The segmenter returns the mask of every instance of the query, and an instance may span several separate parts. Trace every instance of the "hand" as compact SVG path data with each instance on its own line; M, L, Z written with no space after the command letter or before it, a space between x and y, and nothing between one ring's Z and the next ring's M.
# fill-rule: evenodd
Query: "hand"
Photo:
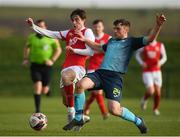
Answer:
M75 35L76 34L80 37L77 37L77 39L84 42L85 40L85 38L81 31L75 31Z
M34 22L32 18L27 18L29 19L26 19L27 24L31 27L33 26Z
M71 54L74 53L74 49L70 46L66 46L66 52L67 54Z
M22 63L23 66L27 67L29 64L29 60L28 59L24 59Z
M159 61L157 64L158 67L161 67L161 65Z
M156 18L156 22L158 26L162 26L166 20L166 19L165 15L162 14L158 15L157 13Z
M46 60L45 64L48 66L51 66L55 63L51 60Z

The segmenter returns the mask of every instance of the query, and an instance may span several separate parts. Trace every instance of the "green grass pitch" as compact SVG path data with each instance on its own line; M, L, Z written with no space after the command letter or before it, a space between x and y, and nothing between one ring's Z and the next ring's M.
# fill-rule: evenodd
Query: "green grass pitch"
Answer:
M46 135L57 136L78 136L76 135L83 136L89 135L100 136L110 136L133 135L141 135L135 125L129 122L123 120L117 117L111 116L106 120L103 121L97 106L94 102L90 114L91 118L91 122L84 126L81 132L72 132L74 131L66 132L61 129L66 123L66 110L62 103L60 98L54 97L49 98L43 97L42 100L42 111L48 118L48 127L43 131L35 131L30 128L28 124L28 119L32 113L34 109L34 105L33 98L29 97L0 97L0 135L6 136L17 135L15 136L27 135L27 136L31 135L42 136ZM149 102L147 111L142 112L139 107L139 99L123 99L121 104L127 107L138 115L143 117L148 125L149 131L147 135L180 135L180 100L162 100L161 105L161 116L154 116L151 111L152 105L152 101Z

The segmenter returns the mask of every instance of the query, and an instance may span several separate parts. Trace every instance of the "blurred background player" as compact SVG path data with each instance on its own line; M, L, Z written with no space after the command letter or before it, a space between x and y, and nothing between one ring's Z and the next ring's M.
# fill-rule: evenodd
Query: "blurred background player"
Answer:
M136 58L138 62L142 67L143 69L143 75L142 73L143 81L144 83L147 91L141 101L141 107L144 111L147 107L147 102L148 98L152 96L154 93L154 104L153 111L155 115L160 115L160 113L158 109L159 107L161 95L162 79L161 66L166 62L167 58L166 52L165 49L164 44L155 40L154 41L149 44L149 45L138 50L136 54Z
M109 115L106 109L105 103L104 102L103 91L101 90L93 90L95 91L91 91L90 97L86 100L85 108L84 109L84 113L85 115L89 115L90 110L90 106L96 98L96 100L97 102L101 111L101 112L103 119L107 119ZM95 42L99 43L103 44L102 45L107 43L110 37L108 34L104 33L104 25L102 20L98 19L93 21L93 28L95 36ZM101 53L96 52L94 55L89 58L89 62L87 70L87 73L91 73L93 72L100 67L101 64L104 57L104 53L101 52Z
M35 112L40 112L40 108L41 96L42 93L47 94L49 94L49 86L51 75L52 67L55 61L57 60L61 53L61 49L60 44L58 41L59 40L52 39L41 35L37 33L34 33L30 35L24 49L24 56L23 65L28 65L30 62L30 68L32 81L34 82L35 94L34 92L35 109L36 107ZM40 28L46 29L47 27L44 20L37 20L36 23Z
M94 41L95 39L94 35L91 29L85 27L86 16L86 12L84 10L80 9L76 9L71 13L70 17L73 27L71 29L63 31L52 31L40 28L34 24L32 19L30 17L27 21L28 24L37 32L43 35L45 35L52 38L57 38L66 41L66 57L62 68L61 75L62 80L61 87L64 87L65 94L66 98L66 102L65 100L64 103L67 107L68 115L68 123L73 119L75 114L74 105L74 93L75 83L84 77L85 73L86 73L85 68L85 63L87 59L88 56L93 56L94 52L88 45L81 41L77 39L78 35L77 36L76 32L80 32L88 39Z

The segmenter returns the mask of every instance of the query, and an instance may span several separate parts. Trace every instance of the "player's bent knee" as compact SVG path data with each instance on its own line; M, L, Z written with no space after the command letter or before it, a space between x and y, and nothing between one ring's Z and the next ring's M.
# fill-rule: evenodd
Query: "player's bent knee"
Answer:
M84 90L84 86L82 81L79 81L77 84L77 89L80 90Z
M111 114L116 116L120 116L121 114L120 108L116 106L112 106L108 108L108 109Z
M74 82L69 78L71 77L63 76L62 77L63 84L67 86L72 84Z

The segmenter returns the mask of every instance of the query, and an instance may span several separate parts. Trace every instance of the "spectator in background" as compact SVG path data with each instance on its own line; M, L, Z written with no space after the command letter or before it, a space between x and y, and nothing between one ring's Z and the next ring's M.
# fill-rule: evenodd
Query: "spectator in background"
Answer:
M35 111L36 113L40 112L40 108L41 96L42 93L49 95L49 85L51 77L52 67L56 60L57 60L61 53L61 49L60 44L58 40L49 38L41 35L37 33L34 33L30 35L25 46L24 51L24 56L23 65L27 66L30 62L30 68L32 81L34 82L34 91ZM38 26L44 29L48 28L47 27L44 20L37 20L36 23Z
M139 64L142 66L143 70L143 81L147 90L144 96L141 101L141 106L142 110L145 110L147 107L147 102L148 98L152 96L154 93L154 104L153 111L155 115L160 115L160 113L158 109L159 107L161 95L162 79L161 66L166 62L167 58L166 52L164 46L164 44L155 40L154 41L149 44L149 45L144 47L140 49L136 52L136 58Z

